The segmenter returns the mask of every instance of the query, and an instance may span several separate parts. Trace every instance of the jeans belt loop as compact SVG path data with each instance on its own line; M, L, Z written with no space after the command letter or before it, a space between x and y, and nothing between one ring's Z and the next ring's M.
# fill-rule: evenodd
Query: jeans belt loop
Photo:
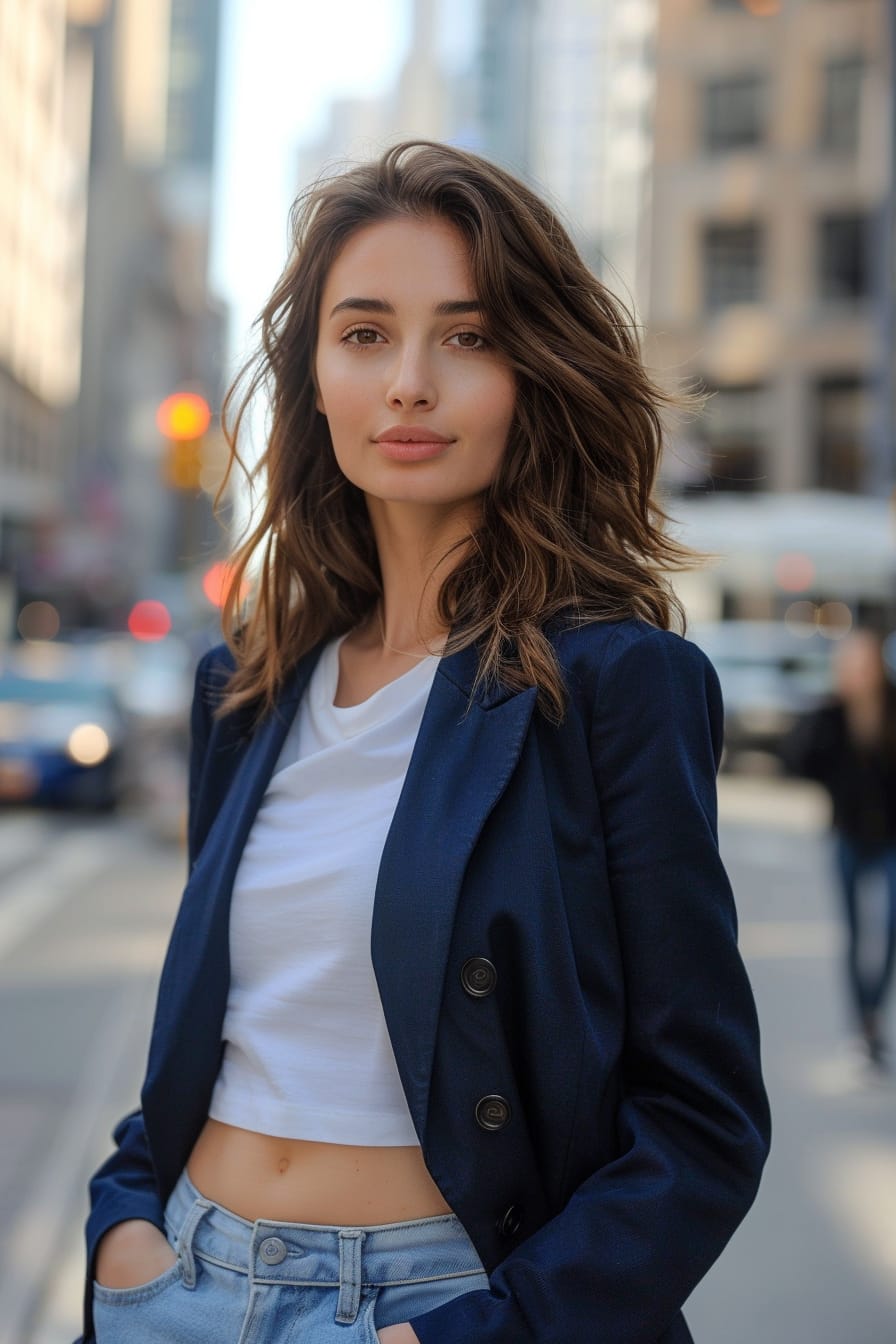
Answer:
M191 1290L196 1287L196 1267L193 1252L193 1240L197 1229L202 1219L212 1206L209 1201L201 1198L194 1202L176 1238L176 1247L182 1270L182 1282L184 1287Z
M353 1324L357 1316L360 1304L361 1282L362 1248L366 1233L360 1229L340 1229L339 1234L339 1248L340 1256L339 1267L340 1281L336 1320L339 1324Z

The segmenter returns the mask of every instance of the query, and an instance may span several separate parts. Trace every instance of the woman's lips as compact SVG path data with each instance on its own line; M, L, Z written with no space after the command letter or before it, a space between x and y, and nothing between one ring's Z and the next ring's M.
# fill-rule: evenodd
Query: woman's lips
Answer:
M450 445L448 442L377 439L376 445L383 455L393 460L406 461L415 461L429 459L443 454Z

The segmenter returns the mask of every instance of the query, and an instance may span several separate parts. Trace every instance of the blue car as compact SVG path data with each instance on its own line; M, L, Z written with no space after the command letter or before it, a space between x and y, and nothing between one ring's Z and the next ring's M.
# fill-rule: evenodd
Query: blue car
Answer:
M111 810L121 797L124 721L113 692L101 684L82 680L30 677L10 671L0 673L0 803L26 803Z

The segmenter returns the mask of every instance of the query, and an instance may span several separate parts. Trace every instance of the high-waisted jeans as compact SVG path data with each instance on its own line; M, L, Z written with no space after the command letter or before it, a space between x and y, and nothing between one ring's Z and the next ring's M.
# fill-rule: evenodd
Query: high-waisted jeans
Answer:
M407 1320L467 1292L488 1287L487 1277L474 1247L457 1217L451 1214L373 1226L343 1227L244 1220L200 1195L184 1172L165 1207L167 1237L179 1258L160 1278L134 1288L114 1289L94 1285L96 1344L376 1344L376 1329Z

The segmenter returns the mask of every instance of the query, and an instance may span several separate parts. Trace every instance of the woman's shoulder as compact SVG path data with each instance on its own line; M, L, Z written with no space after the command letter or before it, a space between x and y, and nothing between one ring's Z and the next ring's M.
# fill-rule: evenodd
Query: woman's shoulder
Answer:
M659 627L641 618L633 617L612 620L595 621L577 625L552 622L544 629L553 646L569 695L568 705L584 722L591 722L596 712L626 720L687 714L709 703L714 714L721 713L721 690L717 675L707 655L691 640L674 631Z
M562 667L574 676L603 679L623 667L655 667L691 668L704 672L712 667L709 658L697 644L675 631L656 626L641 618L629 617L615 620L593 621L579 625L552 623L546 630Z
M196 668L196 689L206 698L219 697L226 682L234 672L236 664L232 650L226 643L220 642L206 650L198 660Z

